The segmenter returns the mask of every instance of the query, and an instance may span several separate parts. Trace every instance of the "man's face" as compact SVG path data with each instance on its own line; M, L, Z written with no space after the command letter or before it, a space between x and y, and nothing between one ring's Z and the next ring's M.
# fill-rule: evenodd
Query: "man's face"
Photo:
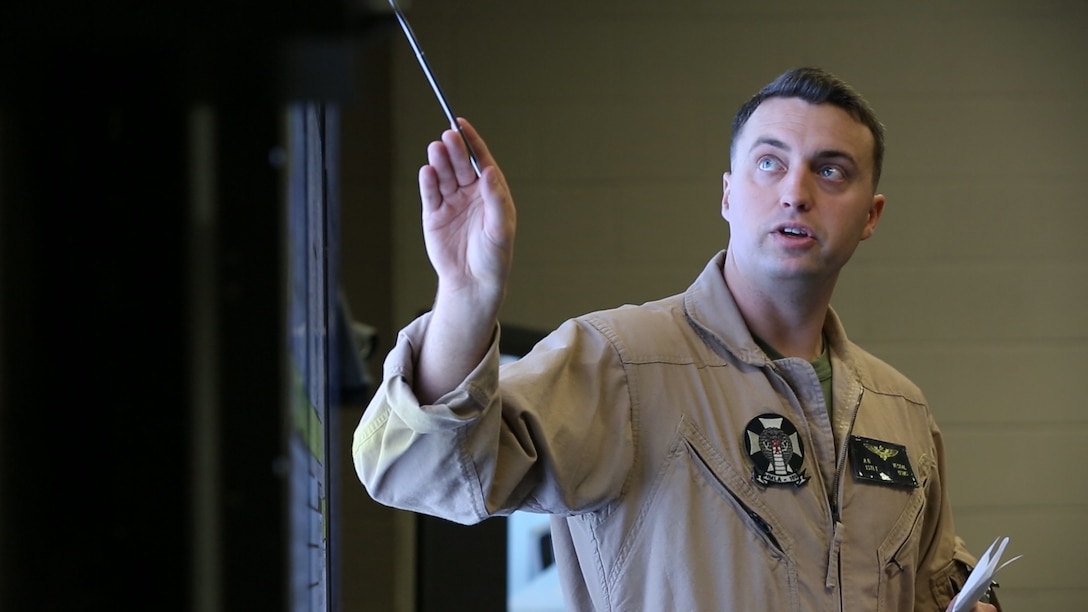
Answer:
M828 104L814 105L797 98L769 98L755 110L734 143L731 171L723 176L722 215L730 225L730 255L743 273L775 279L834 280L859 243L872 234L885 204L883 195L874 194L872 181L874 139L869 129L840 108Z

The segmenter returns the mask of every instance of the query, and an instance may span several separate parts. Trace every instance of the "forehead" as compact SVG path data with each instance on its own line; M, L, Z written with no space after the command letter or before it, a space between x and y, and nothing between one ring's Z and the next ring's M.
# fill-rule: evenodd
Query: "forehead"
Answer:
M839 151L851 154L858 162L871 164L874 150L874 138L866 125L853 118L847 111L831 104L812 104L798 98L769 98L758 106L742 129L735 153L739 156L744 156L761 140L773 139L799 151Z

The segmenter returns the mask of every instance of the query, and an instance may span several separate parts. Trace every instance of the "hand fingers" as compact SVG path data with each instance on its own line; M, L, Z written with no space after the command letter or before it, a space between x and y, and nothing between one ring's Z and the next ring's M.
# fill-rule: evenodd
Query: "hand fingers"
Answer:
M458 190L460 186L448 146L445 140L446 135L443 133L443 139L429 144L427 150L428 164L433 170L436 180L436 187L443 196L450 196Z
M458 118L458 122L464 132L465 136L473 150L481 168L482 169L495 164L494 160L486 144L469 121L463 118Z
M441 205L443 197L439 189L439 180L435 169L430 165L424 165L419 169L418 176L419 189L424 213L431 213L438 209Z
M431 142L427 148L428 164L419 170L419 187L425 208L435 211L441 204L443 199L454 195L463 187L470 185L479 180L481 188L488 198L498 201L501 207L509 207L509 194L505 186L505 181L486 144L469 122L461 117L459 123L465 135L452 128L443 132L440 140ZM477 178L465 145L466 138L471 145L482 171L481 178Z
M442 194L447 196L451 195L460 188L471 184L477 180L476 173L460 132L451 128L442 133L440 140L431 143L428 147L428 163L435 169L438 179L439 188Z
M497 207L492 212L492 219L506 219L513 225L515 214L512 200L504 177L485 142L468 120L458 117L458 123L461 127L465 137L471 146L480 168L481 174L479 178L482 192L491 205Z
M442 141L445 145L458 186L467 186L476 180L477 176L466 145L467 134L464 138L460 132L452 128L442 133Z

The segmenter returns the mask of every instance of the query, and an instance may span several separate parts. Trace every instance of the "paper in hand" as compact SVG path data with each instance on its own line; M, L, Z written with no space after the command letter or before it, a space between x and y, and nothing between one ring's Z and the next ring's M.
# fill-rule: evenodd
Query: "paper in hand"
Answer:
M952 612L965 612L971 609L980 599L990 586L994 576L998 571L1021 557L1019 555L999 565L1003 553L1009 541L1009 537L998 537L989 547L969 576L957 597Z

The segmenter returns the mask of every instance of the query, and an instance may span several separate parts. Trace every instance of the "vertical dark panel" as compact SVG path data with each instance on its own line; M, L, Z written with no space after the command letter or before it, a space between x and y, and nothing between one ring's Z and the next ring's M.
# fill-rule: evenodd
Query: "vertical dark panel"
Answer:
M256 6L236 0L164 3L109 0L95 3L13 3L0 20L0 610L190 610L194 605L194 551L214 552L216 577L201 597L222 610L325 609L327 597L315 594L299 607L290 602L291 531L291 372L288 359L285 168L276 158L289 139L284 112L290 102L309 101L314 109L348 89L350 52L342 39L346 7L340 0L280 0ZM212 119L202 141L215 156L207 166L215 227L200 228L207 241L192 240L191 122L195 108ZM309 351L327 361L338 247L323 241L309 254L313 277L321 279ZM316 120L307 149L316 174L306 176L317 231L326 239L337 220L327 209L330 183L324 173L339 151L324 138L325 125ZM210 422L194 423L197 330L217 368L201 389L215 406ZM309 405L324 416L335 399L334 367L327 363L307 388ZM200 305L211 313L205 321L194 315L192 263L210 266L214 280ZM196 448L209 449L214 486L194 487ZM324 589L330 557L304 568L307 585ZM320 461L306 472L327 484L328 461ZM317 502L318 531L327 528L324 501ZM332 440L327 418L316 418L323 440ZM194 519L194 490L201 489L201 519Z
M322 190L325 195L325 216L323 229L325 238L326 316L328 336L329 367L324 428L326 471L326 487L327 503L325 508L327 547L325 551L328 583L329 610L342 610L341 582L343 573L339 553L341 509L339 488L342 460L351 450L340 446L339 429L341 425L339 408L342 404L345 382L341 374L347 364L342 363L341 342L350 337L350 321L342 320L340 271L341 267L340 230L340 113L339 106L327 105L321 111L322 154Z
M277 170L269 162L269 153L279 146L282 115L273 105L230 103L217 105L219 250L217 254L220 298L218 317L219 359L224 371L219 378L222 540L223 610L259 609L286 610L288 562L286 556L287 498L286 483L289 472L285 436L286 378L284 336L286 325L283 282L283 209Z
M150 46L137 56L118 46L87 47L61 44L37 49L33 63L6 65L5 82L21 95L4 99L3 271L4 277L2 407L4 573L3 609L104 610L116 605L116 591L125 591L132 601L164 599L164 609L183 608L186 598L187 438L182 284L184 225L184 105L170 76L177 71L179 58L168 49ZM154 563L132 563L123 577L116 571L118 560L146 559L150 555Z
M339 231L343 235L341 281L353 318L376 329L377 343L365 365L370 376L375 376L395 334L392 312L392 250L391 165L390 76L390 42L404 44L396 25L360 46L356 75L358 95L341 109L342 158L343 170L339 181L341 201ZM345 408L334 416L343 424L337 437L344 448L344 466L331 491L335 499L334 512L342 512L345 520L332 520L340 545L334 549L344 580L334 581L334 591L345 610L392 610L395 605L395 587L399 569L394 552L397 543L396 512L371 500L347 460L352 434L371 391L357 392L343 398Z

